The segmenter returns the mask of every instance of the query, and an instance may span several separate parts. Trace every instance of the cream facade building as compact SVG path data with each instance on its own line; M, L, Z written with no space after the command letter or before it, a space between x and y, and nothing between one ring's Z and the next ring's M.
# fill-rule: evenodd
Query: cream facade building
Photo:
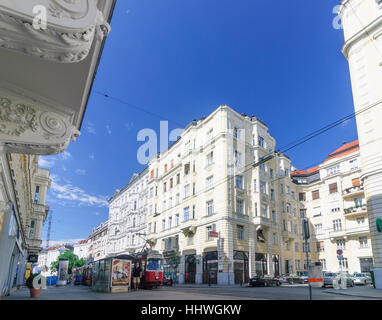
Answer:
M342 51L349 63L355 110L358 114L356 118L360 147L360 152L362 171L361 179L364 184L374 261L374 270L376 282L376 288L382 289L382 232L377 230L377 223L381 223L382 215L382 128L380 124L382 117L382 92L381 88L382 78L382 0L342 0L339 14L343 24L345 43Z
M179 258L179 265L166 262L166 273L177 275L179 283L207 283L230 284L247 282L249 277L256 274L270 274L293 273L304 269L305 255L302 244L301 221L304 212L303 207L297 198L299 186L293 183L290 174L291 163L289 158L282 154L275 154L274 158L257 168L253 168L253 163L270 154L274 154L276 141L269 133L266 125L254 116L241 115L223 104L206 118L193 122L186 127L179 140L166 151L160 154L149 162L149 191L147 239L154 249L164 253L175 252Z
M88 0L84 1L72 0L0 0L0 96L0 295L9 294L14 287L24 282L23 267L26 260L35 262L41 243L41 224L46 216L45 203L41 200L34 204L35 186L41 184L41 190L48 184L48 173L37 169L37 156L57 154L64 151L70 143L79 137L89 95L105 42L116 0ZM39 195L44 198L44 191L39 191Z
M360 154L358 140L346 144L331 153L323 163L316 167L306 170L292 172L293 181L300 186L299 199L304 205L306 212L311 224L312 246L311 250L315 252L325 271L337 272L342 270L350 273L359 272L368 272L373 266L373 257L364 187L360 179L362 175ZM343 250L342 261L337 258L337 249Z
M135 173L128 184L121 190L117 190L113 196L109 201L109 217L108 222L109 228L107 244L107 255L131 254L139 252L145 247L146 241L146 236L148 193L147 185L148 181L148 170L147 168L139 174Z
M104 258L107 254L107 249L108 231L109 233L108 225L108 221L102 223L98 226L94 228L93 229L92 233L88 238L88 262L96 261Z
M73 253L78 256L79 259L83 259L86 261L88 257L88 240L79 240L77 243L73 244Z

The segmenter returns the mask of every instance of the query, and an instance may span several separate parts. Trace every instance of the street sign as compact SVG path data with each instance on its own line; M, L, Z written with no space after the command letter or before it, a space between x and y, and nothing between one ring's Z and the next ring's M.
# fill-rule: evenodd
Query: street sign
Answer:
M342 249L338 249L337 251L337 255L341 255L340 256L343 254L343 250Z
M210 231L209 234L210 237L218 238L219 237L219 233L218 232Z

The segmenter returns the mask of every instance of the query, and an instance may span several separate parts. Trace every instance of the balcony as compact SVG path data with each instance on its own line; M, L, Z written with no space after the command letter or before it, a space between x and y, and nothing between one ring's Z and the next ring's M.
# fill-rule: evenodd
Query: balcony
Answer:
M360 186L353 186L343 190L342 195L344 199L347 198L351 198L357 196L358 196L364 193L364 186L362 185L358 185Z
M253 218L253 223L254 221L255 226L259 226L266 227L266 228L270 227L271 223L269 218L264 216L257 216Z
M364 214L367 212L367 208L366 204L362 205L357 205L352 207L346 208L344 209L344 213L345 217L353 216L357 215Z
M336 238L344 238L346 237L346 233L344 229L340 229L342 230L333 230L329 232L329 236L331 241L332 241Z
M185 236L190 237L191 237L196 233L197 225L197 221L193 219L189 219L191 220L183 221L181 225L181 230Z
M370 231L368 224L365 223L364 225L361 225L354 228L350 228L350 230L346 231L346 234L349 235L355 235L364 234L368 234Z
M294 240L297 236L295 233L285 230L282 231L282 236L285 242L286 241Z

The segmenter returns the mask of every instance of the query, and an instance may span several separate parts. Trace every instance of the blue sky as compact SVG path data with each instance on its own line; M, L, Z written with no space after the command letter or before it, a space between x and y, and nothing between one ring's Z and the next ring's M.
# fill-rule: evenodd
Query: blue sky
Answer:
M40 158L40 164L51 170L53 182L47 199L54 213L51 238L56 241L86 238L94 227L108 218L107 200L117 188L124 187L133 173L143 169L136 159L137 150L142 143L137 141L137 132L144 128L151 128L159 132L159 120L168 120L170 129L183 127L193 120L209 114L221 104L227 104L240 113L254 114L266 123L280 147L353 112L353 102L347 61L342 54L343 32L332 27L333 9L340 1L310 0L271 1L267 0L118 0L112 23L112 31L108 38L84 119L81 137L61 155ZM343 143L357 139L355 121L352 120L288 152L295 166L301 169L315 165ZM123 104L104 97L100 93L105 93L129 103ZM47 223L43 233L43 241L46 237Z

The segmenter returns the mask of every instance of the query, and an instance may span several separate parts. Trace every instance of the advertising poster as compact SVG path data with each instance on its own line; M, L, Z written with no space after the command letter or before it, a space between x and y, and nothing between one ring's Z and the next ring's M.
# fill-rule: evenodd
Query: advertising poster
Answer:
M111 275L112 279L112 284L111 282L112 287L119 286L129 286L130 282L131 265L131 261L128 260L114 259L112 265L112 271Z
M68 272L68 267L69 261L67 260L59 260L58 278L57 285L66 285L66 281Z

